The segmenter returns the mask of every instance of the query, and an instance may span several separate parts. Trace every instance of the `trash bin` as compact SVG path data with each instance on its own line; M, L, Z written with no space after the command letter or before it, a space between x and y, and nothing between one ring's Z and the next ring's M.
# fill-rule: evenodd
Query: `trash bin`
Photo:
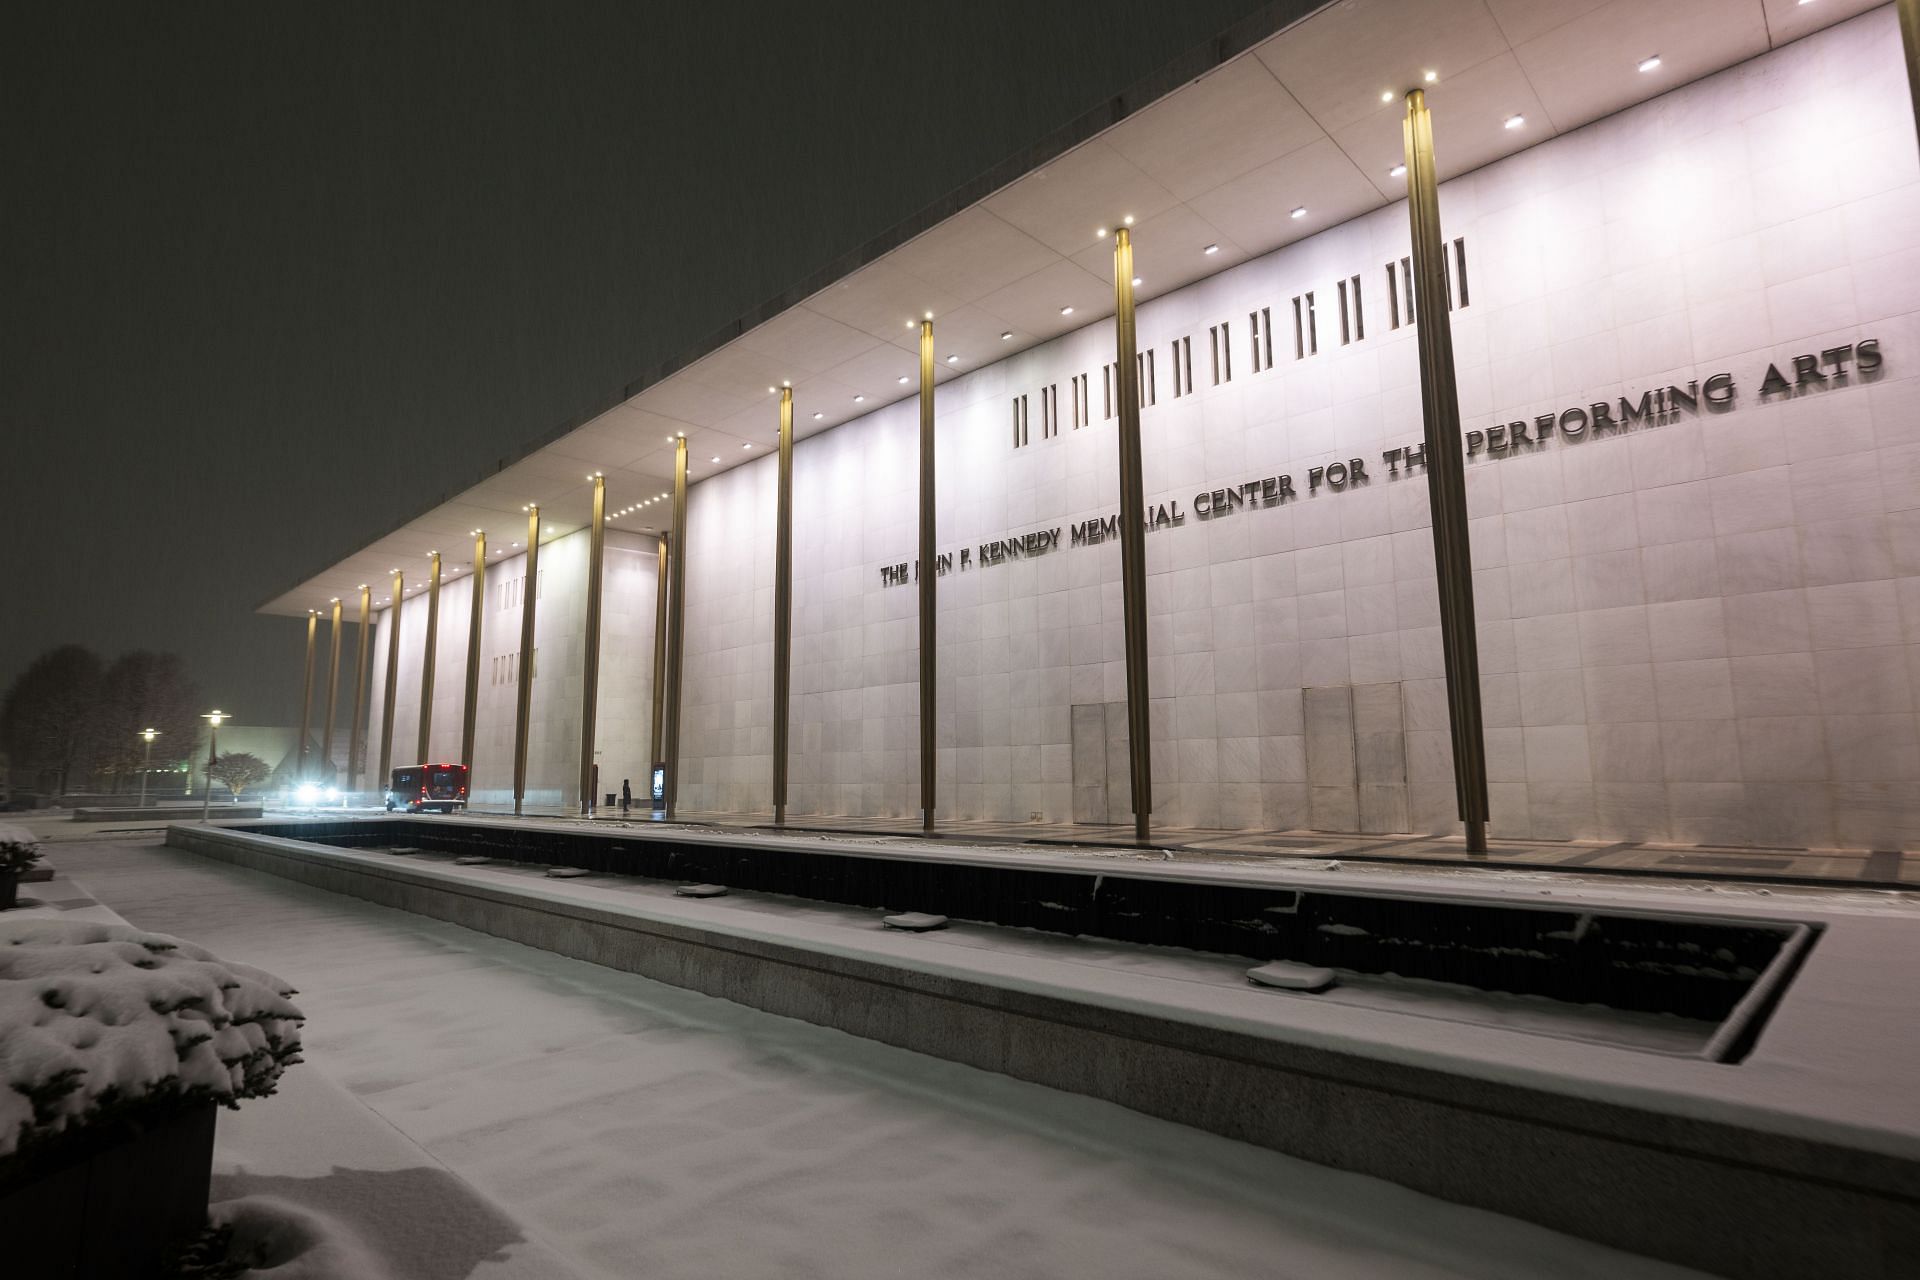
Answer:
M610 792L605 794L605 798L604 807L611 809L617 805L619 800L618 794Z

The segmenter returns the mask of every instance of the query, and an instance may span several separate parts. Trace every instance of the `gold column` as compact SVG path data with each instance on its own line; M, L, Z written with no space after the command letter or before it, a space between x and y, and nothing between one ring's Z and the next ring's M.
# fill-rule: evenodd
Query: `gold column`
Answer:
M1920 140L1920 0L1897 0L1898 17L1901 30L1917 140Z
M657 537L656 607L652 681L651 718L648 758L649 798L652 765L662 760L665 681L666 677L668 582L670 549L667 536L663 534Z
M379 769L374 781L380 793L384 796L390 782L392 763L392 745L394 710L397 693L397 668L404 585L404 575L398 570L394 570L392 580L389 645L387 655Z
M522 590L522 621L517 676L516 725L514 763L514 812L517 817L522 813L525 796L534 656L536 605L539 593L538 554L540 531L540 512L537 505L528 505L529 515L525 572Z
M474 530L473 574L471 585L470 618L466 657L465 688L460 762L469 769L469 799L473 793L472 772L477 724L477 703L480 678L481 645L484 604L487 549L484 530Z
M671 537L671 577L668 620L667 693L665 703L665 746L664 761L666 766L665 817L670 820L676 815L679 775L679 740L683 662L684 606L687 551L686 535L687 471L687 443L683 437L676 440Z
M426 764L430 759L430 737L437 642L438 598L440 588L442 564L440 553L436 550L430 553L430 572L427 597L427 614L421 682L421 700L417 739L418 745L417 762Z
M332 755L333 737L340 657L342 620L342 601L336 596L331 601L329 661L323 717L323 736L322 755L323 765L329 780L338 776Z
M365 741L371 632L371 592L369 584L359 584L360 598L354 692L348 746L347 791L357 791L365 760Z
M1416 323L1422 390L1426 468L1433 530L1457 800L1469 852L1484 852L1489 809L1460 420L1451 340L1444 242L1441 236L1431 120L1421 89L1408 92L1404 136L1412 238Z
M1115 229L1114 280L1116 311L1116 388L1119 425L1120 519L1125 663L1131 796L1136 839L1144 843L1149 837L1151 806L1151 734L1144 562L1145 510L1133 283L1134 272L1130 230L1125 226Z
M581 721L582 729L580 759L581 813L590 816L594 810L594 759L597 724L597 698L602 622L602 603L604 551L605 487L603 474L597 472L590 478L593 486L587 587Z
M918 557L919 703L920 798L923 830L931 833L934 827L935 793L936 650L936 598L935 527L936 505L935 464L935 360L932 315L928 314L920 324Z
M776 496L776 531L774 601L773 743L772 798L775 825L784 823L787 801L787 783L791 648L792 497L792 391L789 385L779 389L778 466Z
M315 665L318 611L309 609L303 680L303 705L295 780L299 782L307 781L309 777L309 744L313 696L313 681Z

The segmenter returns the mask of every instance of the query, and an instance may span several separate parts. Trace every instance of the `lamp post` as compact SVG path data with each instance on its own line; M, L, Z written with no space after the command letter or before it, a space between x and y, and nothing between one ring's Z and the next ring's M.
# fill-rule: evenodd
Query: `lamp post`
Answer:
M145 808L147 800L148 777L150 770L152 745L155 738L159 735L159 731L148 727L139 733L145 744L143 766L141 774L140 807Z
M208 721L210 726L209 754L207 763L210 769L217 757L217 731L223 721L231 716L216 708L213 712L203 714L201 718ZM209 819L212 778L209 771L203 781L203 822Z

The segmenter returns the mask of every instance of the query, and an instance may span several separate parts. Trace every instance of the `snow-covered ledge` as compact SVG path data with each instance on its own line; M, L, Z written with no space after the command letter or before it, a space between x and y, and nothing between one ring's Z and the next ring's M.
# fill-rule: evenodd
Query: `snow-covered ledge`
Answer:
M991 942L982 926L908 937L881 928L876 913L775 899L753 911L746 897L688 901L662 882L609 877L554 881L529 868L470 866L333 847L242 830L179 825L168 832L173 847L920 1052L1118 1103L1153 1115L1636 1251L1723 1273L1772 1277L1836 1274L1893 1277L1907 1242L1920 1240L1920 1130L1907 1100L1878 1097L1830 1019L1800 1028L1791 1006L1769 1023L1770 1050L1737 1067L1322 1004L1226 982L1196 981L1094 963L1073 940L1050 940L1045 958ZM1904 920L1864 919L1860 930L1829 929L1800 981L1833 963L1859 963L1850 946L1883 952L1890 924L1920 964L1920 935ZM1839 1096L1851 1060L1859 1096ZM1885 1034L1899 1041L1907 1022L1888 1021Z

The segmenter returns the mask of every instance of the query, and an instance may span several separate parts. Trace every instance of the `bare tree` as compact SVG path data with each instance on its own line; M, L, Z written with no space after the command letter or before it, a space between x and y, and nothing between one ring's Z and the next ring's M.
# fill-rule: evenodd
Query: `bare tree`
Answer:
M134 651L118 657L105 671L94 719L91 755L96 769L114 775L116 782L138 771L145 757L145 745L138 735L148 727L160 732L152 753L155 761L163 764L181 761L193 753L199 732L200 691L187 674L184 662L175 654Z
M15 681L0 706L0 744L9 754L16 770L30 773L39 784L65 792L74 776L88 767L103 676L100 657L80 645L64 645L40 655Z
M221 754L205 767L206 776L227 786L233 801L237 803L240 793L249 787L264 781L272 775L272 769L264 760L247 752L229 752Z

